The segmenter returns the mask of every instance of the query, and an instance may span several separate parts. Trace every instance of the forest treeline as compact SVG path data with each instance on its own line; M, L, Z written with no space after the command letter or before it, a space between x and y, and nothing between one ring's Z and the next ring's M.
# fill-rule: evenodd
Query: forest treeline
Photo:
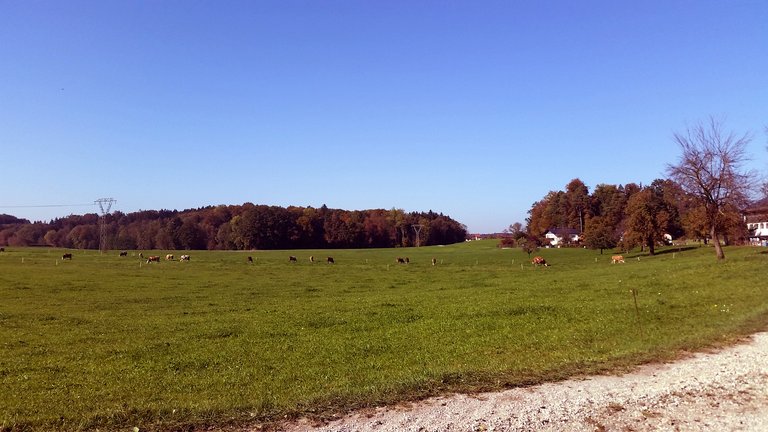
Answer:
M114 212L106 215L102 222L97 214L74 215L45 222L34 223L8 215L0 215L0 245L17 246L45 245L55 247L85 249L98 249L103 221L105 249L168 250L221 250L402 247L420 245L449 244L464 241L467 235L466 227L448 216L433 212L406 212L400 209L348 210L306 207L280 207L246 203L242 205L221 205L180 211L174 210L148 210L131 213Z
M648 247L653 254L654 246L663 242L666 234L675 239L683 238L707 242L711 236L705 213L707 209L698 198L685 192L679 184L669 179L658 179L645 186L632 183L624 185L598 184L591 193L586 185L578 178L567 183L565 190L551 191L542 199L532 204L525 228L519 223L513 224L507 231L510 235L504 240L507 245L545 245L544 234L555 228L570 228L578 230L581 234L579 244L596 249L606 249L618 247L627 250L637 246ZM723 233L723 240L726 244L745 241L749 234L743 220L740 209L733 206L724 206L717 220L718 230Z

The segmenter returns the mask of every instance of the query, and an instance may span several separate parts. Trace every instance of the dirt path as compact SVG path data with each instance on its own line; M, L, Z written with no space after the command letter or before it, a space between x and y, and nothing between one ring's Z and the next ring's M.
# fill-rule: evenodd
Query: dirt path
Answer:
M385 431L603 431L768 431L768 333L758 333L745 343L716 352L698 354L674 363L647 365L623 376L599 376L479 395L456 395L431 399L406 406L394 406L361 411L325 425L317 426L306 420L284 425L285 432L312 431L320 432Z

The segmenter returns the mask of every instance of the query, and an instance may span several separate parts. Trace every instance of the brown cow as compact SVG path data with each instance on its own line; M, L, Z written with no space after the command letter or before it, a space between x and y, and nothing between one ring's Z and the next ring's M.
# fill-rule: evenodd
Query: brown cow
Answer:
M160 262L160 256L149 256L146 262L148 264L152 262Z
M289 262L297 262L297 260L296 256L289 256Z
M72 254L70 253L66 253L62 255L62 260L68 259L71 260L72 258Z
M396 259L396 263L400 264L404 264L406 263L404 258L400 257L397 257Z
M128 256L128 252L126 251L121 251L119 254L120 257L126 257Z
M252 257L250 256L247 257L247 261L248 263L252 263L254 262Z
M625 263L624 257L621 255L614 255L611 257L612 263L612 264L621 263Z
M543 257L539 256L535 256L532 261L532 264L536 266L549 266L549 265Z
M174 260L174 255L172 254L167 254L166 256L166 260Z

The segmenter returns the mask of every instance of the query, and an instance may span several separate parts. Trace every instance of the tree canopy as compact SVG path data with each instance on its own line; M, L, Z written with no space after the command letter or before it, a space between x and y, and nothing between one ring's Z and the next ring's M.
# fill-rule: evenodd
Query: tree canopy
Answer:
M172 250L233 249L356 248L448 244L464 241L467 234L465 226L449 217L435 212L406 212L400 209L347 210L306 207L280 207L246 203L242 205L214 206L181 211L171 210L149 210L130 213L114 212L103 217L108 249L167 249ZM0 226L0 245L24 246L35 245L88 249L99 248L100 217L94 214L68 216L45 223L28 221L6 216ZM418 237L413 225L421 225Z

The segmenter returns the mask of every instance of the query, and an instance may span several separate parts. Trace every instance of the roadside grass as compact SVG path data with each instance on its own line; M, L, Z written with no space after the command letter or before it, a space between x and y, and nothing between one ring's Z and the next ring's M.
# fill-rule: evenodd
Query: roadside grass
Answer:
M117 252L73 251L73 260L61 261L62 249L8 248L0 256L0 426L1 431L74 430L166 430L264 422L305 415L324 418L355 408L416 399L445 392L490 390L557 380L577 375L624 370L641 362L670 360L684 352L725 344L765 327L768 316L768 285L763 282L768 256L753 248L728 248L726 262L717 262L710 248L667 249L653 257L637 252L626 254L627 264L610 265L610 255L582 249L547 249L537 252L554 265L534 269L527 255L516 249L500 250L492 240L448 246L410 249L221 252L193 251L191 262L144 263L132 251L129 257L117 257ZM396 256L410 256L410 265L396 264ZM165 255L166 251L144 251L144 255ZM327 255L334 256L335 264L324 263ZM290 254L300 258L295 264L287 261ZM637 310L631 294L637 292Z

